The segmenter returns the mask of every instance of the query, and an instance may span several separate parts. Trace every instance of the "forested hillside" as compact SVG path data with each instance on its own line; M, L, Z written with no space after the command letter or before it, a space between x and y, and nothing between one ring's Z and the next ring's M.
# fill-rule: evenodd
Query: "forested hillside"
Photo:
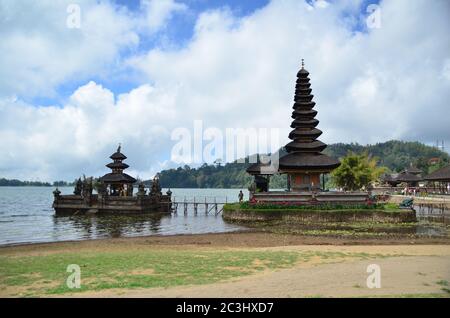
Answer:
M408 142L394 140L386 142L363 146L355 143L347 144L341 143L329 145L323 152L331 156L339 158L345 156L350 150L356 153L360 153L366 151L371 155L379 158L379 164L387 167L394 172L399 172L411 164L426 172L430 169L429 159L434 158L439 158L444 164L449 162L450 158L448 154L440 150L435 147L431 147L418 142Z
M394 172L399 172L411 164L413 164L427 173L434 168L428 161L432 158L439 158L441 166L449 163L450 159L449 155L434 147L431 147L418 142L392 141L363 146L355 143L349 144L340 143L329 145L324 152L331 156L339 158L344 156L350 151L358 153L366 151L371 155L379 158L379 164L387 167ZM245 188L249 186L253 178L244 171L250 165L236 162L223 165L209 165L205 164L198 168L191 168L187 166L161 171L160 176L161 186L166 187L207 188ZM282 175L272 177L270 188L284 188L286 185L286 177Z

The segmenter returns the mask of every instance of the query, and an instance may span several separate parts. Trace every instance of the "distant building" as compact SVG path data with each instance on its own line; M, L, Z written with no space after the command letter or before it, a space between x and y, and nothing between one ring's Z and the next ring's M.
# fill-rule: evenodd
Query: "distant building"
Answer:
M435 165L440 163L441 159L437 157L433 158L431 158L428 160L428 164L431 165Z
M423 181L422 174L422 170L419 169L411 164L410 167L407 168L401 172L397 174L389 174L385 175L380 179L384 182L390 185L391 186L396 186L400 184L401 183L405 183L410 187L414 187L418 186L419 182Z

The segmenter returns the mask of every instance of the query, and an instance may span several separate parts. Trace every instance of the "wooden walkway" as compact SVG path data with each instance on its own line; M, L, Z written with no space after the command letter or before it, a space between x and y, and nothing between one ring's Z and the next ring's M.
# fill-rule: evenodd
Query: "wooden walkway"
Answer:
M188 215L188 208L192 206L195 215L197 215L199 211L199 206L203 210L205 214L215 213L213 215L217 215L223 212L223 206L228 203L228 199L225 195L225 197L196 196L192 197L183 196L185 197L175 196L172 199L172 205L171 209L174 214L177 214L180 209L183 211L184 215Z

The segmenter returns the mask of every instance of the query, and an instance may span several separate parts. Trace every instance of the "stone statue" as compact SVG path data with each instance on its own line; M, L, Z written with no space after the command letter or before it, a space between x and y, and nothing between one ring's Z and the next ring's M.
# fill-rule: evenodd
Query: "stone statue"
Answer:
M161 189L159 181L159 180L160 179L155 176L152 182L152 185L150 195L162 195Z
M104 182L100 181L99 183L98 181L97 187L97 191L99 195L103 196L107 196L107 190L106 186Z
M138 187L138 196L145 196L146 192L144 183L142 182L141 182Z
M134 185L131 184L127 185L127 188L126 195L132 197L133 195L133 186Z
M74 190L74 195L81 195L82 193L82 182L80 177L76 182Z
M58 188L56 188L53 192L54 198L56 202L60 197L61 192L60 192Z
M252 182L250 186L249 185L248 189L250 193L255 193L256 191L256 183L254 182Z
M88 178L87 179L84 175L83 177L82 192L83 197L89 197L92 195L93 187L92 181L92 177Z

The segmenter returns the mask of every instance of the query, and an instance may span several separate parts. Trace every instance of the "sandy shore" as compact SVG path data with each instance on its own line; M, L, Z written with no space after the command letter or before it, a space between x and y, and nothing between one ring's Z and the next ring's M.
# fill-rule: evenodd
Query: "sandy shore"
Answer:
M154 236L119 238L43 243L24 244L5 246L0 246L0 255L4 254L17 253L23 255L36 255L40 253L49 253L53 252L86 249L114 250L139 248L143 246L170 246L173 248L182 248L199 246L206 247L267 247L286 246L309 245L421 245L450 245L450 238L438 237L432 237L410 238L406 237L370 238L345 238L321 236L308 236L270 233L254 231L245 231L241 232L197 234L160 236L161 235Z
M193 251L279 251L301 253L315 253L319 256L297 262L290 268L267 269L249 275L207 284L135 289L109 289L61 295L72 297L343 297L416 295L420 297L430 295L448 297L448 283L450 279L450 241L446 239L405 239L377 239L363 240L299 236L253 232L235 233L141 237L25 245L4 247L0 248L0 257L17 258L25 256L45 256L54 254L75 252L80 254L117 252L174 250ZM368 264L377 264L381 267L382 287L378 289L369 289L366 285ZM13 295L14 289L1 292L4 297Z
M228 298L242 297L257 298L346 297L389 297L407 295L415 297L421 297L430 295L448 297L437 282L450 280L450 257L447 252L447 256L416 256L384 258L376 258L360 261L342 261L330 264L322 263L298 265L293 268L275 271L269 271L225 282L204 285L184 286L169 288L162 288L127 290L108 290L96 292L88 292L70 296L83 297L131 297L136 298L147 297L194 298L198 297L205 298L211 297ZM380 288L369 289L366 284L367 275L367 267L371 264L376 264L380 266L381 272L381 284ZM391 246L382 248L372 246L364 252L392 252ZM345 248L334 246L333 251L346 252ZM431 253L439 253L444 252L435 250ZM313 247L315 251L317 247Z

